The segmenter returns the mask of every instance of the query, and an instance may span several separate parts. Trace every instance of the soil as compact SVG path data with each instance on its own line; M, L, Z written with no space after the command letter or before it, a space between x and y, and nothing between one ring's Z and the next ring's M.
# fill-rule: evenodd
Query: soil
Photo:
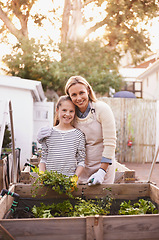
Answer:
M10 210L5 214L4 218L7 219L15 219L30 218L34 218L34 214L31 211L31 210L34 205L39 206L40 206L40 202L42 202L46 205L53 203L58 203L63 201L62 198L59 202L59 199L49 199L41 201L41 199L23 198L22 200L22 197L19 201L18 207L16 207L16 211L14 211L14 212ZM120 208L120 204L124 201L128 202L128 200L120 199L114 199L112 202L111 208L110 210L110 214L107 215L118 215L118 212ZM131 200L131 204L137 203L140 198L139 198L135 200ZM75 200L70 200L72 204L75 204ZM147 200L151 200L148 196L148 198L141 198ZM158 210L158 208L157 204L153 202L153 205L154 203L156 207Z

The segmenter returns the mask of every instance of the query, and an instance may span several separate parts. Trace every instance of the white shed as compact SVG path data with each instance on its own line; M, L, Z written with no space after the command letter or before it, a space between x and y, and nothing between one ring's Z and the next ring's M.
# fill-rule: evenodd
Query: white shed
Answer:
M1 119L0 126L0 134L2 137L3 123L4 120L3 116L7 111L7 115L5 120L5 124L10 124L9 113L9 101L11 101L12 106L14 135L15 139L15 147L21 149L21 168L23 167L25 162L32 156L32 143L37 141L36 139L38 130L43 126L52 126L53 124L54 102L47 102L44 93L42 86L40 81L36 81L24 79L18 77L8 76L4 76L0 75L0 102L2 106L4 101L6 108L5 111L2 107L0 110Z
M159 100L159 60L158 60L153 63L149 65L150 66L146 68L145 71L138 76L138 79L142 81L142 90L143 98L146 99Z

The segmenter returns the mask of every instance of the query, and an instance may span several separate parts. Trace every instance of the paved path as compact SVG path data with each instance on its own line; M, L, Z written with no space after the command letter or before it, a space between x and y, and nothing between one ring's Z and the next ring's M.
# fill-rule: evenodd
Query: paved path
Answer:
M153 163L144 163L146 164L140 163L142 164L138 163L123 163L125 166L131 170L135 170L135 175L138 181L145 182L147 182L149 177L150 172L152 164ZM159 188L159 163L155 163L153 169L150 180L150 182L155 183Z

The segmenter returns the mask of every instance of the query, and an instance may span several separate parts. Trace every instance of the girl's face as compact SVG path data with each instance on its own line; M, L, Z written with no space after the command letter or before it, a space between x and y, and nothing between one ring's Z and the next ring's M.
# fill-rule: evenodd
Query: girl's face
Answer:
M64 125L69 124L72 122L75 116L75 107L73 103L71 102L73 101L68 100L67 101L63 101L59 107L59 109L57 110L59 121L59 123Z
M89 101L89 92L85 86L85 85L78 83L76 84L71 86L68 91L70 97L73 103L78 107L81 112L85 112L87 108Z

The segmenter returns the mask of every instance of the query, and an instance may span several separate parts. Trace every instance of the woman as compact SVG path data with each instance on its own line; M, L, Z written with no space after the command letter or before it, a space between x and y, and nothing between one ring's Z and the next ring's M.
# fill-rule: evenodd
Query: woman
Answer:
M111 108L105 103L97 99L93 90L89 83L81 76L72 76L67 82L65 87L65 91L70 97L73 103L76 105L77 115L74 121L74 127L78 128L85 134L86 140L86 154L85 167L79 179L79 183L88 183L91 185L106 183L114 183L115 173L115 155L116 139L116 135L115 120ZM43 129L39 134L39 138L46 137L49 133L48 129Z

